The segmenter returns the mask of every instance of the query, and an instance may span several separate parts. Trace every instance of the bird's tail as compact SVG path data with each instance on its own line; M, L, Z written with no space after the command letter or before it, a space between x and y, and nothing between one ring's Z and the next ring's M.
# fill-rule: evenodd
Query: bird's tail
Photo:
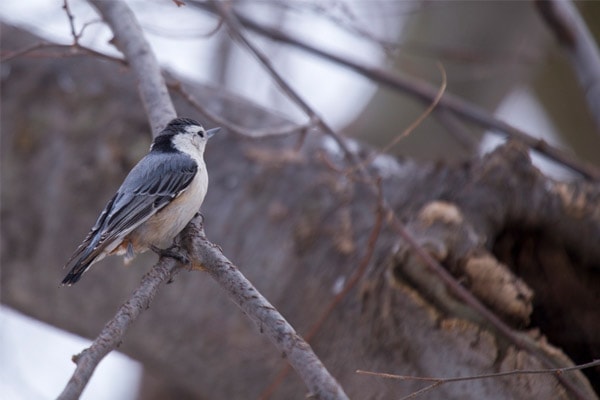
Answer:
M86 263L79 263L75 264L62 281L61 284L70 286L79 281L81 277L91 266L91 262Z
M103 258L101 251L104 249L104 246L99 246L99 241L90 234L75 252L66 264L65 267L72 265L71 269L62 281L61 284L70 286L79 281L82 276L91 266L93 264Z

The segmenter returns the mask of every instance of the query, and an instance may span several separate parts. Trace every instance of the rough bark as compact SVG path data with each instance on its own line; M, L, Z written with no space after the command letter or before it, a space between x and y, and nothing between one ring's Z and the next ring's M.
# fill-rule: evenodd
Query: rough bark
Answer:
M354 374L356 369L425 376L456 376L523 368L541 368L540 356L550 358L557 364L570 362L555 346L562 347L577 362L600 357L598 291L600 284L600 256L597 244L600 237L599 185L579 182L567 184L552 182L533 168L524 148L514 142L486 157L459 166L422 164L379 157L375 169L383 177L384 195L429 250L476 293L489 295L481 299L539 348L538 354L528 354L505 340L461 304L455 301L399 240L393 229L386 227L380 235L367 273L332 313L311 344L352 398L400 398L424 385L416 382L396 383ZM2 81L2 303L35 317L87 337L94 337L136 285L154 256L143 256L127 269L115 257L96 266L73 288L59 288L63 264L130 167L146 152L151 136L129 72L109 62L86 58L19 59L3 64ZM377 198L360 183L345 178L328 165L343 166L343 159L326 139L310 135L301 150L295 151L296 138L250 140L224 132L211 142L206 156L211 182L203 210L207 235L222 248L260 290L302 334L307 331L366 252L367 240L376 217ZM150 372L148 388L175 387L198 398L256 398L284 364L263 337L209 278L198 272L182 272L162 291L126 337L120 350L141 361ZM441 386L427 398L568 398L554 376L520 376ZM204 86L194 92L208 108L251 128L283 122L262 109ZM16 49L34 41L13 28L2 27L3 49ZM303 398L303 384L292 374L275 394L277 398ZM583 392L589 391L582 374L567 374ZM176 105L179 115L199 116L179 100Z

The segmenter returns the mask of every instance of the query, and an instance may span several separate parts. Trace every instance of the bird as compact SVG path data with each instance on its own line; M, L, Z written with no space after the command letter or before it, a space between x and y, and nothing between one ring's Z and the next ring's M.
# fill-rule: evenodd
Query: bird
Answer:
M62 281L62 285L70 286L79 281L82 276L91 266L109 255L124 255L126 265L138 254L151 249L161 255L174 255L168 251L174 246L174 239L199 211L208 189L208 175L203 156L208 139L218 132L221 128L206 129L198 122L192 119L179 117L171 120L153 141L149 153L140 160L130 171L117 191L100 214L96 222L86 237L64 266L71 269Z

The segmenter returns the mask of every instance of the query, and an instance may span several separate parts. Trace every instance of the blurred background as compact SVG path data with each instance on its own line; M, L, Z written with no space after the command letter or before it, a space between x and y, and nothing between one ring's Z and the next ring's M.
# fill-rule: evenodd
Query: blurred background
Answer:
M439 87L443 79L436 63L441 62L447 74L447 91L480 106L504 120L589 162L600 164L600 135L587 108L581 89L569 63L531 1L515 2L338 0L276 1L233 1L236 11L264 25L278 28L312 45L369 66L420 79ZM226 90L257 103L300 124L308 119L276 86L270 77L248 52L233 42L216 17L191 1L180 7L170 0L158 1L128 1L163 66L178 75ZM248 32L248 37L268 55L275 67L325 120L346 135L381 148L403 132L424 111L424 105L413 98L380 86L353 72L285 44ZM0 313L0 355L0 392L4 399L53 399L64 386L74 367L69 358L88 345L90 341L59 331L2 306ZM391 151L395 155L425 160L464 161L475 153L488 151L502 141L501 137L474 126L449 124L447 120L431 116ZM3 0L0 4L0 18L3 22L24 28L50 41L66 44L73 42L62 0ZM133 360L113 353L100 366L84 394L83 399L134 399L141 368ZM84 1L70 0L69 4L78 30L86 26L80 43L104 53L119 55L109 43L112 34L99 20L95 10ZM596 39L600 37L600 2L578 2L577 6ZM535 158L546 171L561 179L568 179L570 174L554 164ZM2 63L2 76L10 65Z

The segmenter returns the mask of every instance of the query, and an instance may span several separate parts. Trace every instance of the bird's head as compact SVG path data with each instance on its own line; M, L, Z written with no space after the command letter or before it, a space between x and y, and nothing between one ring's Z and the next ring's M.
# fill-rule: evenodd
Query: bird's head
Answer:
M202 155L207 141L211 137L221 129L215 128L207 130L198 122L192 119L186 118L177 118L170 121L160 134L155 138L151 148L152 151L165 152L181 152L189 154L193 156Z

